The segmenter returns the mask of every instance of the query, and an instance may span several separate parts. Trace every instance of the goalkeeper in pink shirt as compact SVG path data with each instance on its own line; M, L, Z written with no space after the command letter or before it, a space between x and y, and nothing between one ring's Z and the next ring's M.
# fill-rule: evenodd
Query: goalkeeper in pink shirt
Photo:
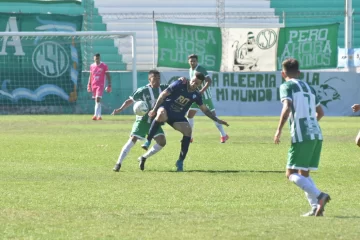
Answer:
M88 92L92 92L92 96L95 100L95 110L94 115L91 120L102 120L101 113L101 100L104 90L105 83L105 79L107 79L107 86L105 89L109 94L111 91L111 79L110 75L108 71L108 67L105 63L101 62L99 53L94 54L94 62L90 67L90 74L87 88Z

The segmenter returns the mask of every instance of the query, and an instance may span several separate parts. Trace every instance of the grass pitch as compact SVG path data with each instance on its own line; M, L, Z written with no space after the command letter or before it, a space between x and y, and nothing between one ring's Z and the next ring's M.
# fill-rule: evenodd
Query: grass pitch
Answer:
M288 129L284 129L281 145L277 146L272 141L277 125L278 117L223 117L231 126L226 129L230 137L226 144L220 144L218 131L212 122L205 117L196 117L194 139L184 165L185 173L176 173L174 164L179 155L181 135L168 126L164 128L167 135L167 146L158 154L147 160L145 172L139 171L137 159L143 152L138 142L132 149L118 174L112 171L123 144L127 141L134 116L103 116L104 121L92 121L90 116L61 115L57 116L0 116L1 135L0 172L0 239L7 239L301 239L360 239L360 210L359 189L360 149L353 143L358 130L359 119L355 117L334 118L325 116L321 122L324 138L324 142L320 170L311 175L320 189L329 193L333 199L326 207L325 218L299 217L310 209L302 191L286 180L284 171L290 139Z

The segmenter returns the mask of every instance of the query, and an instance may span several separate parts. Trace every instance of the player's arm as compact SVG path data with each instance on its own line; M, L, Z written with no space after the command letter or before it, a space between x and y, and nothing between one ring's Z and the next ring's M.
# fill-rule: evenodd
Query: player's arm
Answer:
M316 113L317 121L321 121L319 120L324 116L324 112L321 106L322 105L318 105L316 108Z
M291 111L291 107L292 101L288 99L284 99L282 102L283 105L282 110L280 116L280 118L275 136L274 137L274 141L276 144L280 143L280 139L282 131L282 130L284 126L287 121Z
M167 89L165 89L165 90L161 92L152 110L153 112L157 112L157 111L166 98L167 97L172 93Z
M111 76L109 72L104 73L106 74L107 84L109 86L113 85L111 83Z
M211 78L208 76L206 76L205 79L205 85L201 88L199 92L202 94L209 88L212 82Z
M90 93L91 90L91 86L92 72L90 71L88 82L87 89Z
M200 110L208 117L214 121L220 124L222 124L228 126L229 126L227 122L224 121L217 118L206 106L207 105L201 104L203 105L199 105Z
M124 101L122 105L121 104L120 108L116 109L115 108L111 115L114 115L121 112L130 106L134 101L133 99L129 98L128 99Z

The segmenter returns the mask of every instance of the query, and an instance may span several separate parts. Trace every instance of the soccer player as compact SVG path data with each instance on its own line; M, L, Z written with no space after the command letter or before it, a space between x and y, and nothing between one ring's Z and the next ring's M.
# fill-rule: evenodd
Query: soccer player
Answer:
M202 99L205 106L210 109L214 116L216 116L214 105L211 98L211 90L210 92L211 79L206 69L198 64L198 56L194 54L188 56L188 62L190 66L189 71L189 73L190 79L194 78L195 74L195 72L201 72L205 77L205 79L199 88L202 88L198 91L202 94ZM187 118L190 125L193 130L194 127L194 117L198 111L199 107L196 103L193 103L190 108L187 114ZM217 122L215 122L215 125L218 129L220 133L220 141L221 143L225 143L229 138L229 137L224 130L223 126ZM191 135L191 142L193 142L193 139Z
M360 104L355 104L351 107L353 111L354 112L358 112L360 109ZM357 135L355 140L356 144L360 147L360 130L358 134L359 135Z
M103 94L105 83L105 77L106 75L107 82L107 86L105 90L109 93L111 92L111 79L110 75L108 71L108 67L105 63L101 62L99 53L94 54L94 62L90 67L90 74L87 88L88 92L92 92L92 96L95 100L95 106L94 115L91 120L102 120L101 113L101 99Z
M322 146L322 133L318 122L324 115L320 102L316 95L316 91L305 82L298 79L299 75L299 64L296 59L290 58L282 62L282 77L287 81L280 85L280 98L283 105L277 130L274 137L275 144L279 144L283 127L289 116L291 140L291 146L288 153L288 157L286 173L287 178L305 192L305 194L312 208L311 211L302 216L323 216L324 207L330 200L330 196L326 193L321 192L316 186L310 175L310 170L315 170L318 168Z
M179 158L176 163L177 171L183 171L183 162L187 154L191 138L192 129L185 116L190 107L193 102L195 101L204 114L217 123L228 126L227 122L218 119L203 103L201 94L197 89L205 79L204 73L196 72L194 77L186 84L182 84L181 80L175 81L165 90L159 96L154 107L148 114L151 117L155 117L151 125L146 142L142 146L146 149L150 144L152 139L162 124L166 122L176 130L182 133L183 137L181 143L181 149ZM145 160L141 159L140 163L145 164Z
M148 74L149 85L144 86L139 88L122 104L120 108L114 110L112 114L113 115L122 111L131 105L133 102L142 100L145 101L150 108L154 105L160 93L168 87L167 85L160 84L160 73L156 70L151 70ZM121 151L117 162L113 169L115 172L119 172L123 161L137 141L139 139L144 140L149 130L151 122L148 115L143 116L137 116L132 128L129 139L123 147ZM143 159L148 158L160 151L164 147L166 143L166 139L163 131L160 126L155 133L154 137L156 144L143 155ZM140 165L140 169L144 171L144 165Z

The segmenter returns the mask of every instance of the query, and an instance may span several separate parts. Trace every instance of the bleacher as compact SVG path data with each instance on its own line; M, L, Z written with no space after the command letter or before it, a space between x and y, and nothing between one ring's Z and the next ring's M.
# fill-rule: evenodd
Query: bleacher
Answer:
M344 34L345 36L344 26L345 0L320 0L316 1L312 0L304 0L300 1L292 0L271 0L271 7L275 9L275 13L283 20L283 14L285 13L285 27L303 26L307 26L332 23L336 22L340 23L338 39L338 44L340 47L344 47ZM360 15L356 14L352 17L354 21L353 26L353 39L354 47L360 47ZM360 1L352 1L353 7L356 13L356 9L360 9Z
M215 16L217 8L216 4L217 0L204 0L192 1L188 0L180 1L159 1L137 0L128 1L108 0L95 0L95 5L107 26L107 30L114 31L135 31L137 35L137 68L141 70L146 70L153 67L153 58L155 52L155 60L154 64L156 67L157 55L157 37L156 26L153 36L153 13L156 20L182 24L206 26L219 26L218 21ZM283 26L279 23L279 19L275 14L275 10L270 8L270 2L266 0L255 0L251 1L241 0L227 0L225 3L225 12L237 13L232 15L228 14L222 26L225 27L262 27L266 26L277 27ZM123 56L128 62L131 55L129 42L123 41L120 47L120 51ZM258 17L246 18L247 14L255 15ZM131 69L130 65L127 69Z

